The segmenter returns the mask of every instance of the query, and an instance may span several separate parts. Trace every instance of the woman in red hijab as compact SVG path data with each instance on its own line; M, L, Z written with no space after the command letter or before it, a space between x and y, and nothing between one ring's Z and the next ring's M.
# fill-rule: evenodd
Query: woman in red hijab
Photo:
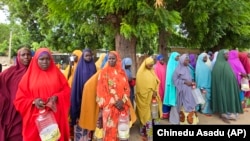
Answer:
M50 103L52 109L61 134L59 141L69 141L70 136L69 135L69 131L68 116L70 101L70 89L68 83L66 79L59 69L55 65L49 49L45 48L41 48L36 51L34 56L26 73L21 80L17 91L16 98L14 102L16 108L20 113L22 117L23 121L23 137L25 141L39 141L41 140L39 136L38 130L36 126L35 121L38 115L40 109L47 109L47 103Z
M16 65L14 65L5 70L1 73L0 74L0 127L0 141L22 141L22 119L20 115L16 110L12 101L15 99L16 94L19 82L25 73L31 60L31 52L29 48L24 46L18 50L17 55Z
M244 75L245 75L245 78L249 73L250 75L250 52L240 52L238 53L239 57L239 58L242 64L243 65L246 72L246 74L241 74ZM244 105L243 105L245 109L245 106L249 106L250 104L250 91L248 91L244 93L245 98Z

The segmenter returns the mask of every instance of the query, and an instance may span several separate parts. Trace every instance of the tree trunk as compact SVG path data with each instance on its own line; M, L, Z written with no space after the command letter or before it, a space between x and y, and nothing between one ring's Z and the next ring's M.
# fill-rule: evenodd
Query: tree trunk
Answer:
M169 59L168 58L167 42L168 35L167 31L164 30L166 29L161 29L159 32L159 51L157 51L165 57L165 60Z
M115 43L116 51L120 53L121 59L122 59L126 57L130 57L132 59L133 63L132 67L131 65L131 70L134 77L136 76L137 69L136 56L136 37L132 37L130 40L126 39L125 38L125 37L118 33L117 33L115 37Z

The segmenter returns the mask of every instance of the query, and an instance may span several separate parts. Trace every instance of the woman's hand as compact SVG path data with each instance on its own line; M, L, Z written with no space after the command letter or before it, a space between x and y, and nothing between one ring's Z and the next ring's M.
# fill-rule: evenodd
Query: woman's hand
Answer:
M36 107L36 108L40 109L44 109L45 107L45 102L40 98L38 98L34 100L33 103Z
M121 100L119 100L115 103L115 107L120 111L124 110L123 109L124 102L120 99Z
M188 86L193 86L193 82L189 81L185 81L184 84L186 84Z

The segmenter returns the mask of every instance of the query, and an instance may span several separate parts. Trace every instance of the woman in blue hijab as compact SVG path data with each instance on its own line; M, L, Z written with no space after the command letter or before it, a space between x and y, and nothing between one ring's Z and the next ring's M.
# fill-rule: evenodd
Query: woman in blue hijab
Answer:
M209 59L207 54L205 53L201 53L198 57L196 66L195 71L195 77L197 88L202 89L202 92L205 93L205 104L203 105L199 105L198 110L199 110L203 113L209 116L211 116L212 112L211 107L211 69L206 63L207 60Z
M132 81L136 81L135 80L133 77L131 69L132 63L132 59L128 57L127 57L123 59L122 62L122 67L124 70L128 78L130 89L130 99L133 106L134 104L134 87L135 83Z

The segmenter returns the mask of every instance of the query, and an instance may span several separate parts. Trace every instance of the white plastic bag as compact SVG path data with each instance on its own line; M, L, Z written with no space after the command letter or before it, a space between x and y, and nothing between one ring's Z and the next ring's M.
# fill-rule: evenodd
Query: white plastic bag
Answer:
M192 94L197 105L200 104L205 104L205 101L203 97L199 88L195 88L193 89L192 90Z

